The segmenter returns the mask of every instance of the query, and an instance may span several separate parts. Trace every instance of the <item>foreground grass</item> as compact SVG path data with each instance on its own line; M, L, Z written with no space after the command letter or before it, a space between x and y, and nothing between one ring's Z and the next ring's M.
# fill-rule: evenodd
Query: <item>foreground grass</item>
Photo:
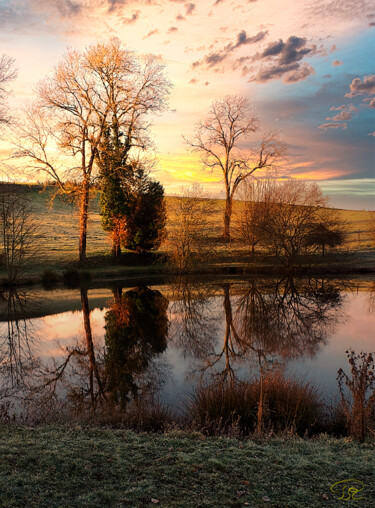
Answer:
M48 427L33 429L11 426L0 428L0 486L2 507L102 507L123 506L144 507L157 505L168 507L239 507L244 506L299 507L345 506L353 504L363 507L374 507L375 493L374 473L375 467L375 446L374 442L361 445L348 441L323 438L318 440L286 439L276 438L261 442L241 441L231 438L205 438L199 434L186 434L174 432L164 435L146 434L109 430L78 430ZM338 501L329 489L336 482L351 478L362 481L365 485L361 500Z

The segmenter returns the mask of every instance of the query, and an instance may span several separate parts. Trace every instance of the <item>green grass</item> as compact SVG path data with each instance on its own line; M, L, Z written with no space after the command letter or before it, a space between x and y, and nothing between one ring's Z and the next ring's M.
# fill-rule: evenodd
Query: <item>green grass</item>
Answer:
M311 440L274 438L263 442L241 441L231 438L205 438L201 435L176 432L160 435L108 430L77 430L51 427L31 429L23 427L3 426L0 430L0 486L2 507L111 507L124 506L141 507L154 506L150 499L158 499L160 506L175 508L180 507L240 507L244 506L301 507L344 506L354 504L363 507L373 507L375 498L375 446L373 442L361 445L343 440L323 438L316 441ZM341 503L336 500L330 489L331 484L351 478L358 479L365 484L362 501Z

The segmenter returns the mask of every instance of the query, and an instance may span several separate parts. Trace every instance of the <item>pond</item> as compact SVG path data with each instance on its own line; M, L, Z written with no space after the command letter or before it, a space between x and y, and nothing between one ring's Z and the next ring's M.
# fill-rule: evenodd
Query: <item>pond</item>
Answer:
M350 348L356 351L375 351L375 280L331 280L324 278L287 278L278 280L267 278L215 278L211 280L193 280L183 278L170 282L146 280L114 284L112 288L38 289L23 291L5 290L1 293L0 312L0 407L2 412L24 418L33 408L34 414L43 410L46 414L53 408L94 406L102 397L124 406L134 398L146 400L150 397L165 401L177 410L182 409L195 386L202 383L248 380L275 369L313 383L327 399L337 396L337 370L341 367L349 371L345 351Z

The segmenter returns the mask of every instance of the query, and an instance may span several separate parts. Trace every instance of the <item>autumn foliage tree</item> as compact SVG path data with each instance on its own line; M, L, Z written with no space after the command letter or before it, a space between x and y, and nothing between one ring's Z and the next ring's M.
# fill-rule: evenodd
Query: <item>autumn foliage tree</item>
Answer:
M278 138L277 133L273 132L264 135L260 143L254 148L243 149L244 143L248 141L251 134L257 132L259 128L259 121L249 101L244 97L233 95L228 95L221 99L214 101L205 120L199 122L195 136L191 139L184 138L191 150L200 153L203 169L218 170L223 176L226 198L223 235L224 240L230 240L230 230L233 208L233 199L239 185L257 170L272 168L283 153L285 148Z
M41 81L37 88L37 99L28 112L26 125L21 130L16 156L27 158L29 162L29 167L38 173L44 172L47 178L55 180L63 192L70 192L65 181L73 179L78 182L78 188L80 216L79 260L86 261L87 230L90 191L97 173L96 168L97 156L106 128L110 125L116 124L123 134L122 159L133 149L146 149L148 142L147 131L149 126L148 115L163 109L170 84L164 74L164 66L156 57L150 56L142 58L123 48L118 40L113 39L109 42L90 46L82 52L70 50L57 66L51 76ZM56 158L56 148L60 154ZM61 160L63 154L65 159Z

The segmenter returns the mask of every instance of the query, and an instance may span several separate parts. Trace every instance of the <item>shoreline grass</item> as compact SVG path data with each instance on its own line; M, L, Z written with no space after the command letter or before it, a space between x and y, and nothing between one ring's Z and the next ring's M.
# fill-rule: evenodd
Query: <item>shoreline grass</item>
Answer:
M323 437L315 440L304 440L300 438L273 438L266 441L241 440L221 437L206 437L197 433L170 432L163 434L137 434L132 432L55 427L31 428L12 426L0 426L0 473L1 507L88 507L92 508L129 506L142 508L155 505L174 508L265 506L274 507L301 507L344 506L329 489L336 482L353 478L363 482L365 487L358 505L372 508L375 497L373 474L375 467L375 443L368 441L362 445L348 440Z

